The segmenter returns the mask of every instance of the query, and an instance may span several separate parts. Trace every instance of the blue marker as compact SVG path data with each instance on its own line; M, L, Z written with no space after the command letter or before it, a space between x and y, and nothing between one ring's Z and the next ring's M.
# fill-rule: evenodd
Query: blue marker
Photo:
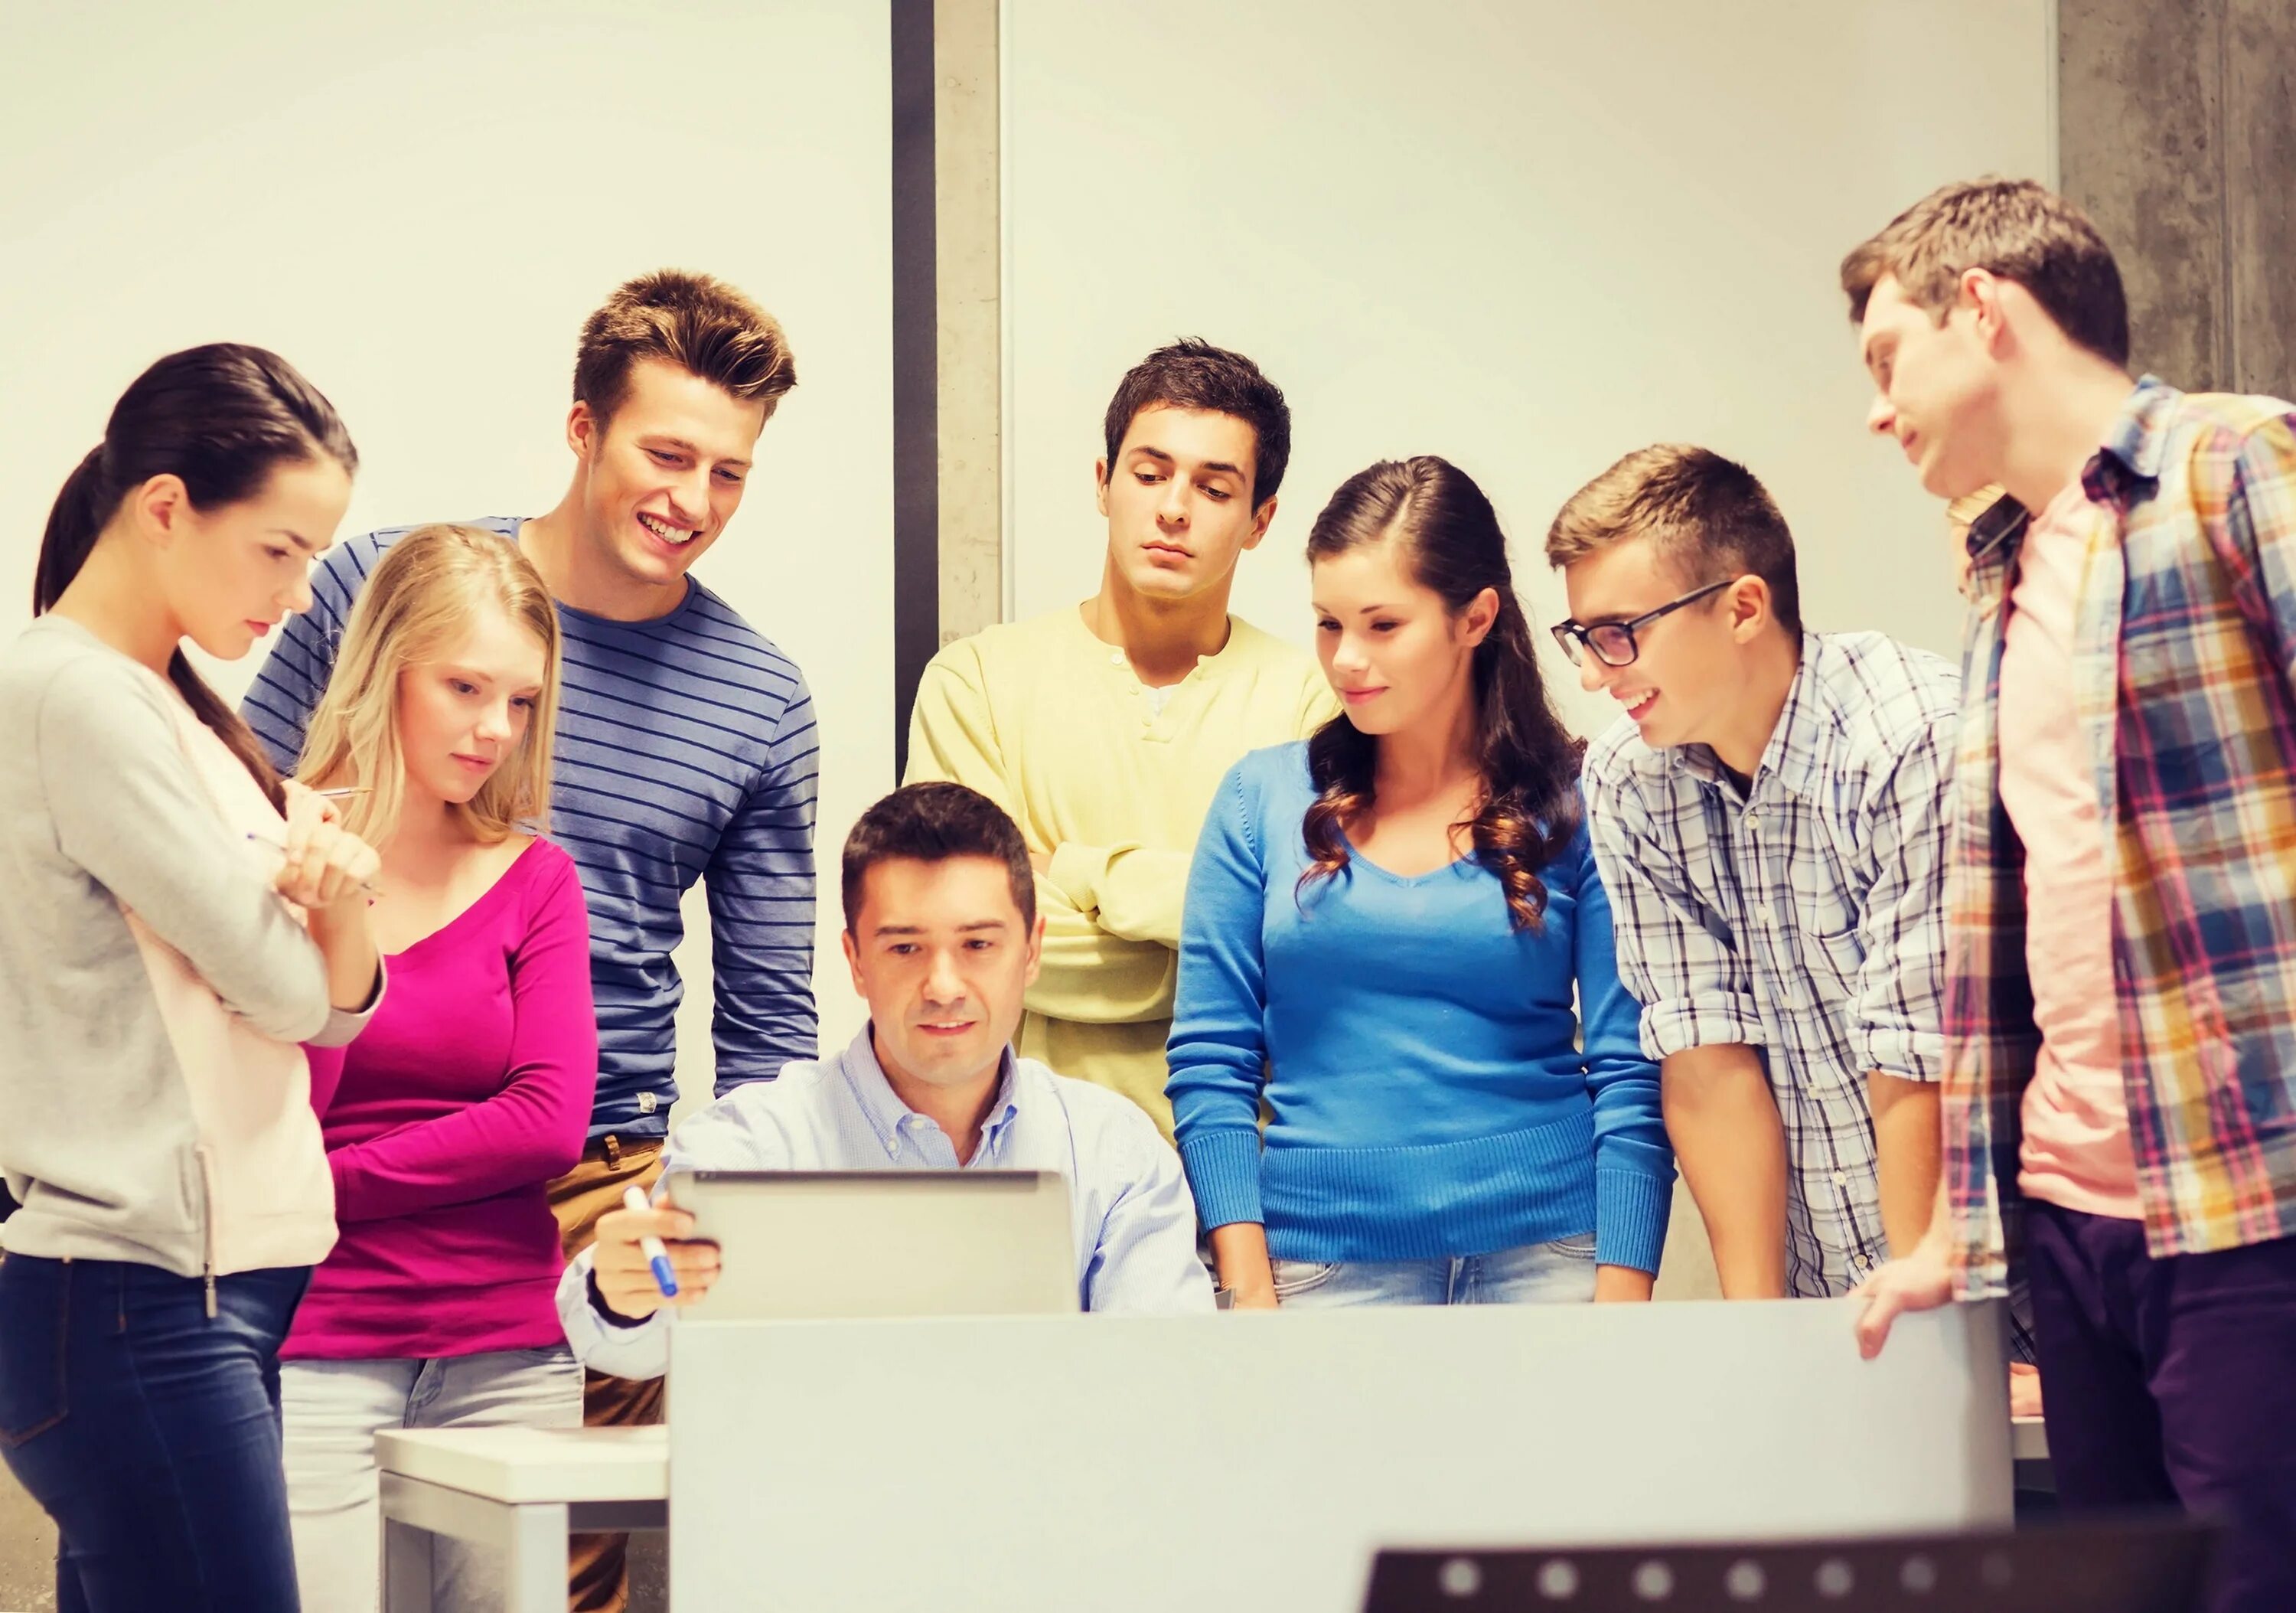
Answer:
M640 1239L641 1252L646 1259L660 1292L665 1298L675 1298L680 1290L667 1250L660 1238L648 1235ZM626 1209L643 1215L652 1208L643 1189L635 1184L626 1189L623 1200Z

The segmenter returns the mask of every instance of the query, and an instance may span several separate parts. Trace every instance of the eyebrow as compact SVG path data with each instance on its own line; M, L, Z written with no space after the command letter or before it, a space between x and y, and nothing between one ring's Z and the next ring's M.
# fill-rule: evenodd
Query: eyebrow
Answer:
M1165 451L1146 444L1136 444L1131 450L1135 455L1145 455L1164 465L1177 466L1177 462L1175 457ZM1223 473L1241 479L1245 474L1241 467L1229 462L1207 461L1197 467L1200 471Z
M922 926L886 924L874 926L872 934L877 936L913 936L926 934ZM956 926L960 934L992 930L1005 930L1011 928L1009 921L999 919L980 919Z
M1357 613L1360 615L1371 615L1400 608L1388 604L1381 603L1363 605ZM1324 615L1337 615L1342 613L1330 610L1318 604L1311 603L1311 608Z
M641 440L646 443L664 445L676 449L700 458L708 457L698 446L685 439L664 434L654 434ZM737 457L726 457L717 462L722 465L745 469L751 468L751 461Z

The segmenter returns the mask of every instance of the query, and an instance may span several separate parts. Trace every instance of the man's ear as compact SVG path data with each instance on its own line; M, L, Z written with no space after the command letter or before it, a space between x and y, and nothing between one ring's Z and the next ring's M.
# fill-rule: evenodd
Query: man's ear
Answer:
M1025 984L1033 985L1038 977L1041 967L1044 938L1046 927L1046 916L1040 909L1029 929L1027 945L1027 959Z
M566 427L567 444L578 459L588 462L603 437L603 430L586 401L578 399L570 409Z
M1731 630L1734 639L1742 644L1751 642L1775 621L1774 601L1767 581L1757 574L1748 573L1738 578L1726 594L1731 618Z

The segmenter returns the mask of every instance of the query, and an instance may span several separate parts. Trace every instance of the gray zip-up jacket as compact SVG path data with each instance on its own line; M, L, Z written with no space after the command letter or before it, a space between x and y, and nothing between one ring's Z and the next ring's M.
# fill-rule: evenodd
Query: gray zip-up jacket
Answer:
M270 889L269 876L284 825L248 772L164 679L68 620L43 616L0 654L0 1172L21 1206L0 1230L0 1245L17 1255L137 1262L191 1278L317 1263L335 1239L332 1187L300 1042L336 1046L354 1039L372 1015L331 1008L324 960L295 910Z

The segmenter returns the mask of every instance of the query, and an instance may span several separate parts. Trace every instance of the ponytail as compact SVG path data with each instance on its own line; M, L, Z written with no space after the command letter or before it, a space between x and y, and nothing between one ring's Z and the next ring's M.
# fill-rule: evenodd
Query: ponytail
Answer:
M83 568L102 531L130 491L158 475L173 474L183 481L191 505L200 510L228 506L255 496L276 466L328 457L355 473L358 457L349 435L327 399L287 361L262 349L218 342L171 354L156 362L133 383L114 407L103 439L67 478L52 508L37 556L33 593L34 614L52 609ZM194 671L180 647L170 656L167 676L193 712L245 766L277 809L285 808L278 774L248 724Z
M99 442L81 461L67 479L52 506L38 553L33 591L33 613L37 616L51 609L82 567L111 512L102 503L104 445Z

